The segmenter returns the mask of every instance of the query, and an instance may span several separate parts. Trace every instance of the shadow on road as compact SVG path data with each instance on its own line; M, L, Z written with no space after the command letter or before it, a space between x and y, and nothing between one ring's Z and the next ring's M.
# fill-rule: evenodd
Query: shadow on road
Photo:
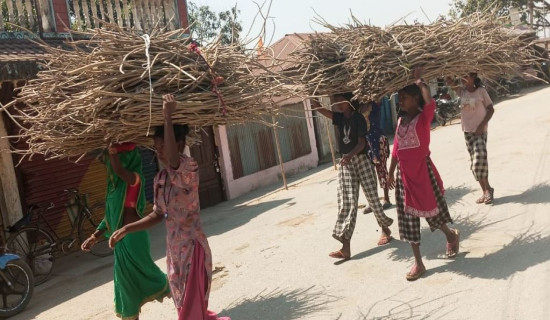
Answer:
M113 280L112 266L113 264L113 256L99 258L80 252L68 256L63 257L60 262L55 264L53 271L52 278L46 282L34 288L33 296L29 304L23 312L9 319L19 320L34 319L43 312L56 307L61 304L77 296ZM78 266L74 267L76 263L69 261L78 258L77 262ZM87 286L82 286L83 281Z
M215 212L211 212L208 218L208 223L205 223L204 229L208 236L219 235L244 225L254 218L270 210L278 207L292 200L292 198L283 199L270 201L265 201L255 204L248 204L238 205L229 209Z
M233 319L244 320L270 319L275 320L285 319L286 320L299 319L313 313L329 309L331 303L337 301L338 297L327 295L324 290L312 286L306 289L285 290L275 289L267 293L263 291L251 298L243 298L232 303L227 309L220 312L220 316L229 316Z
M445 249L446 239L442 232L438 230L431 232L430 229L425 227L421 231L421 250L423 255L427 260L442 259L446 259L445 254ZM463 241L471 236L471 235L479 232L485 228L502 223L515 218L520 215L518 215L495 221L483 222L488 220L478 216L475 221L470 219L459 216L453 219L455 224L449 226L452 228L458 228L460 231L460 240ZM388 257L395 261L408 261L412 259L412 251L410 246L408 243L401 241L394 241L390 244L393 250ZM427 223L421 221L421 225L427 225ZM460 252L459 256L464 256L464 252Z
M509 196L499 197L495 197L494 201L494 205L501 205L509 203L530 204L539 204L550 203L550 184L546 183L541 183L536 185L535 185L519 194Z
M366 311L359 311L360 316L356 320L379 319L395 320L418 319L445 319L451 316L457 309L454 304L448 304L449 300L455 296L458 301L458 295L462 292L455 292L443 295L435 299L427 301L422 298L408 299L401 298L400 295L409 289L404 289L389 297L378 301L370 305ZM425 306L430 306L429 310Z
M460 202L461 199L466 195L472 192L474 188L468 187L463 186L465 185L462 185L458 186L452 186L445 189L445 198L447 202L447 204L449 208L455 204Z
M538 233L534 233L528 231L517 236L509 243L496 252L487 254L482 257L468 258L467 255L457 258L457 261L429 270L426 275L442 272L451 272L472 278L495 279L506 279L518 272L524 271L531 267L547 262L550 258L550 236L543 236Z

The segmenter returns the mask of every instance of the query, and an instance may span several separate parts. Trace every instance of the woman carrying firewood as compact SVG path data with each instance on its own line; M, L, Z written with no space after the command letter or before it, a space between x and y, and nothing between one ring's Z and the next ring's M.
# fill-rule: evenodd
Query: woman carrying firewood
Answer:
M463 87L455 86L453 88L461 98L461 121L467 148L470 156L470 168L476 180L480 185L482 189L482 194L475 202L479 204L493 204L494 190L490 185L488 177L489 173L487 151L487 137L488 123L494 113L493 103L482 83L480 78L478 78L477 73L470 73L462 79ZM448 84L453 86L452 79L448 79Z
M133 234L114 246L114 301L116 315L124 319L138 319L141 306L148 301L156 300L160 301L170 293L167 277L153 261L150 252L150 243L148 231L142 231ZM144 188L144 177L142 171L142 163L140 155L134 144L111 145L108 149L108 158L106 162L108 175L106 200L105 217L96 230L81 246L82 250L87 251L96 243L96 239L101 236L109 237L112 233L142 218L146 204Z
M108 243L112 247L124 240L135 232L149 228L165 220L167 229L167 245L166 256L169 279L172 294L178 313L178 320L201 320L230 319L226 317L218 318L215 313L207 309L212 277L212 256L206 236L202 228L199 212L199 172L197 162L192 158L182 154L185 146L185 142L188 129L187 125L172 125L172 115L176 108L176 101L172 95L164 95L163 100L164 126L155 128L154 143L158 159L165 165L165 169L161 170L155 178L154 189L155 198L153 212L137 222L126 225L113 233Z
M339 150L343 155L340 164L338 176L338 217L333 232L333 237L342 243L342 248L329 254L333 258L347 260L351 257L350 241L354 230L357 216L359 188L361 186L376 218L378 224L382 229L381 237L377 245L384 245L391 241L391 231L389 227L394 221L384 214L378 195L375 169L373 163L366 158L368 149L366 140L367 128L365 118L356 111L359 107L356 102L352 102L353 94L346 93L344 94L337 94L332 97L333 102L339 111L335 112L322 108L315 109L320 113L331 120L337 126L339 133ZM313 102L314 107L319 107L318 102Z
M435 112L435 100L431 98L429 88L420 79L421 69L414 69L416 84L409 85L398 91L400 107L406 114L399 119L394 139L388 182L391 189L395 188L395 194L400 235L401 239L410 243L416 261L405 277L410 281L417 280L425 273L426 268L423 263L420 251L420 218L425 218L433 232L439 228L445 235L447 240L446 249L447 258L454 258L459 252L459 231L448 228L447 223L453 223L444 197L443 183L435 166L431 160L429 147L430 139L430 125Z

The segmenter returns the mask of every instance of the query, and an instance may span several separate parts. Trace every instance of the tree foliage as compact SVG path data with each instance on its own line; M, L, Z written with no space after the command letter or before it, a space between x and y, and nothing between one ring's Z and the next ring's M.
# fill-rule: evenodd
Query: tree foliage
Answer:
M517 8L520 12L520 20L527 23L529 18L528 14L530 1L533 5L533 24L539 27L546 26L550 26L545 16L546 12L548 12L550 8L548 1L540 0L469 0L453 0L449 14L452 18L464 17L472 13L487 10L495 13L499 16L509 16L511 8Z
M188 13L190 26L193 37L201 43L212 41L219 37L222 44L230 44L239 40L239 36L242 31L242 26L238 17L241 11L234 7L229 10L216 13L212 11L208 5L201 5L199 6L192 2L188 2Z

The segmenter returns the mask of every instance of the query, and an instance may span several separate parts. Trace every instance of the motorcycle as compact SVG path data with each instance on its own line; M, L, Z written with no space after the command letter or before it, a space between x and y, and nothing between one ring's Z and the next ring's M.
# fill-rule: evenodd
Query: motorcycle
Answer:
M17 255L3 253L5 254L0 254L0 293L2 300L0 303L0 318L5 318L10 317L22 311L27 305L31 299L34 287L34 281L33 274L29 266Z
M445 92L441 92L436 98L436 105L435 118L439 125L444 126L448 122L450 123L453 119L459 116L461 111L460 108L460 98L452 99L449 94Z
M519 79L515 78L509 79L505 79L501 78L498 82L498 91L497 89L498 95L502 97L508 95L519 94L520 92L521 87L521 83Z

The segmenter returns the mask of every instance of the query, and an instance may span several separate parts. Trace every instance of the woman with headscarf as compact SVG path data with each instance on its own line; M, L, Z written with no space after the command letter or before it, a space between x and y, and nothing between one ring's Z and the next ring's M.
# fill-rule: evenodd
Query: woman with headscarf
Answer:
M114 248L114 300L116 316L126 320L138 319L141 306L148 301L156 300L160 301L170 293L167 277L153 261L150 252L150 243L148 231L141 231L132 234L120 241ZM134 144L127 143L108 147L109 155L106 163L108 175L105 216L95 232L82 244L82 250L87 251L95 244L98 237L103 236L107 238L115 231L130 223L137 221L142 218L146 205L141 157Z

